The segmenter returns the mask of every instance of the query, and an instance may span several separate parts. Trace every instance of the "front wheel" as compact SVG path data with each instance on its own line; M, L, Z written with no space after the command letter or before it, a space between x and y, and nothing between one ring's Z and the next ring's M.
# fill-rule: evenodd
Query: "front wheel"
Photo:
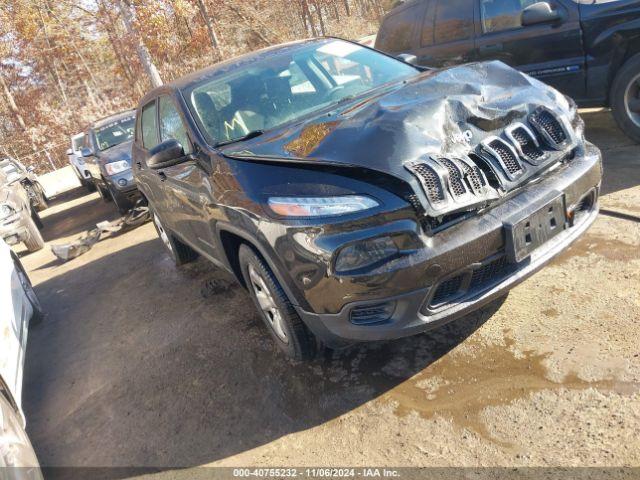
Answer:
M27 237L24 241L26 247L29 252L34 252L40 250L44 248L45 244L44 240L38 228L33 219L29 219L27 226Z
M272 337L280 349L289 357L298 360L309 360L313 358L317 350L315 338L301 319L269 267L249 246L242 244L239 250L239 261L245 283Z
M34 188L36 195L36 211L42 211L48 208L48 199L44 191L44 190L40 184L35 184Z
M112 201L112 197L109 191L99 183L94 183L95 186L98 192L101 199L106 203L110 202Z
M610 96L610 102L614 118L621 129L627 136L636 142L640 144L640 54L637 54L628 60L620 69L616 75L611 87Z

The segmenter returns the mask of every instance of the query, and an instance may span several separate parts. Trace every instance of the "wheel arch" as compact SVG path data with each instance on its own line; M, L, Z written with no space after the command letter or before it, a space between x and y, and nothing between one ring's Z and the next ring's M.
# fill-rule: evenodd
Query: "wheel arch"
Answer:
M293 305L301 307L308 310L309 306L305 298L292 283L291 279L284 269L258 240L249 233L232 225L225 224L217 226L217 233L224 257L223 261L239 282L245 288L247 288L241 271L238 253L241 245L246 244L251 248L266 262L290 300Z

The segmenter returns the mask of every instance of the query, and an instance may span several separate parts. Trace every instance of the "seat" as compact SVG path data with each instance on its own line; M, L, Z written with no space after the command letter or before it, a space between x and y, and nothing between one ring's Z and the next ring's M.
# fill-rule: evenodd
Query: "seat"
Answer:
M221 130L222 119L211 97L206 92L198 92L194 94L194 105L199 116L206 130L215 141L227 139L222 136Z

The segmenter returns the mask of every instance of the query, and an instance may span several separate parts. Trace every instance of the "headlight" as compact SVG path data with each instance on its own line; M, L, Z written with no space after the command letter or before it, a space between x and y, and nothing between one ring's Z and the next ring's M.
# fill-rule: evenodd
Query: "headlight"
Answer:
M108 175L113 175L130 169L130 164L126 161L122 160L105 164L105 169Z
M272 211L279 215L287 217L308 217L335 216L348 214L373 208L380 205L377 201L370 197L358 195L348 195L344 196L318 197L273 197L269 198L268 203Z
M336 272L341 273L357 270L373 266L381 262L391 259L399 254L399 248L391 237L386 236L359 242L347 246L340 251L336 260L335 267Z
M7 204L4 204L0 205L0 219L3 220L15 214L16 210L11 206Z

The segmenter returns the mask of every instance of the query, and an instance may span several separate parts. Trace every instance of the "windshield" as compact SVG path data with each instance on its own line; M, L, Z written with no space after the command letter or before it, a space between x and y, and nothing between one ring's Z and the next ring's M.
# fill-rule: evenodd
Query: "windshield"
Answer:
M102 151L115 146L133 138L135 119L134 115L130 117L126 117L95 129L95 135L98 148Z
M212 144L230 141L243 137L250 132L274 128L341 101L361 94L384 84L418 74L418 69L392 58L355 44L338 40L327 40L296 49L285 49L266 58L243 66L231 72L191 87L185 94L190 109Z
M6 175L7 181L10 182L14 181L22 177L22 173L18 169L16 165L9 161L0 164L2 170Z

